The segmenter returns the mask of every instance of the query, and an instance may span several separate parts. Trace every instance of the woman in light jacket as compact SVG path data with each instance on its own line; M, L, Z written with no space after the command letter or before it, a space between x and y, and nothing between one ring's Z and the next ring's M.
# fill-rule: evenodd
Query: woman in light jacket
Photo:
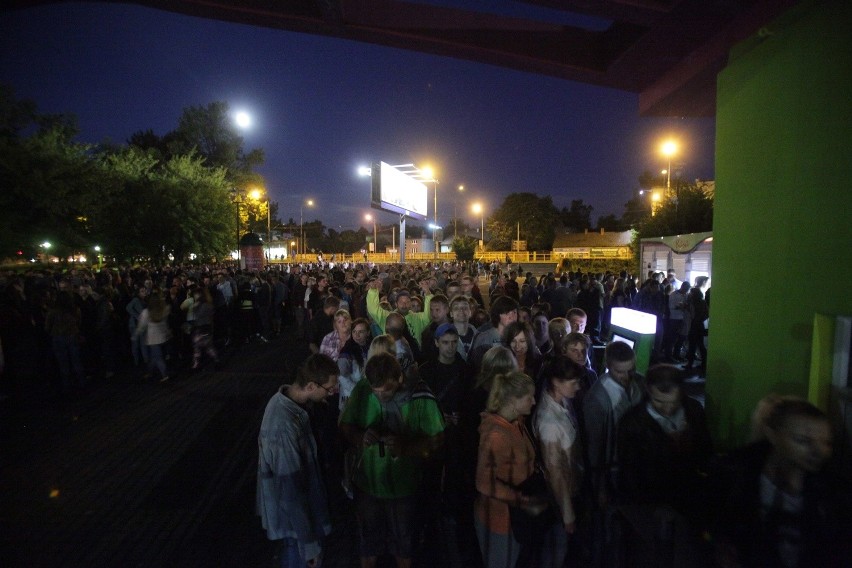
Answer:
M141 337L149 352L149 374L152 375L156 369L160 374L160 382L164 382L169 380L167 365L165 359L165 346L171 337L171 331L169 327L168 317L170 312L170 306L164 299L160 293L156 292L151 296L147 308L142 311L136 333Z
M564 356L557 356L542 368L540 376L540 390L533 425L548 483L561 515L561 522L544 535L540 559L540 567L560 567L564 565L567 550L568 536L574 534L576 526L575 500L581 483L581 454L579 422L571 400L577 395L586 372L585 368Z

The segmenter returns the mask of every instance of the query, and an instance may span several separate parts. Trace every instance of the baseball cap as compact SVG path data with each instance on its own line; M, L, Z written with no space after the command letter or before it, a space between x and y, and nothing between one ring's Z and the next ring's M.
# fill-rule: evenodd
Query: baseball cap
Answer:
M454 324L450 323L443 323L437 327L434 337L438 339L447 333L450 332L458 336L458 332Z

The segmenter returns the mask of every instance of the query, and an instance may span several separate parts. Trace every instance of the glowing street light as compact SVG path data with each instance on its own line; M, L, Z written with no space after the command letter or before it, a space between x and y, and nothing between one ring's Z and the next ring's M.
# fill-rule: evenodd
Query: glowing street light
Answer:
M358 169L358 174L361 176L367 177L371 176L372 171L370 166L360 166Z
M267 253L267 258L270 258L271 236L271 208L268 194L265 201L267 212L267 237L266 241ZM255 188L248 193L250 198L255 201L260 201L264 193L261 189Z
M430 166L426 166L420 169L420 173L424 181L430 182L434 183L434 224L437 225L437 208L438 184L438 180L434 176L434 169ZM433 235L433 241L434 239L434 233Z
M300 206L300 220L301 250L301 254L305 253L304 229L303 218L303 211L305 204L309 207L313 207L315 202L311 199L306 199L308 200L304 200Z
M679 148L677 142L671 139L663 142L660 148L662 155L668 159L668 168L664 171L666 175L666 185L667 193L670 189L671 167L671 162L672 156L676 155Z
M377 242L377 229L376 220L372 214L365 214L365 220L373 222L374 233L373 250L374 253L378 253Z
M454 202L454 215L453 219L454 229L454 238L458 237L457 236L457 211L458 193ZM465 189L464 185L459 185L457 189L459 193L463 193Z

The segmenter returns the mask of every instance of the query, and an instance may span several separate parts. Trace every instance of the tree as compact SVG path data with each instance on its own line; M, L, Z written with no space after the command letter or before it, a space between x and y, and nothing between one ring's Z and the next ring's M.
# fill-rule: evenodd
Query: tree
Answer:
M713 193L711 184L697 183L685 183L679 180L668 196L661 200L653 216L648 216L640 223L638 228L641 238L701 232L712 230L713 210Z
M526 239L530 250L546 250L552 248L553 241L555 236L555 226L559 217L559 213L550 196L540 197L532 193L513 193L506 198L503 203L486 222L486 234L491 235L486 246L491 250L506 250L510 248L512 240L516 238L519 223L522 238Z
M240 174L250 174L254 166L262 165L265 153L260 149L255 149L246 154L243 148L244 140L237 132L236 128L229 116L229 105L221 100L209 104L205 107L195 106L185 108L175 131L166 136L168 140L168 152L172 155L184 155L194 149L204 160L207 167L225 167L235 182L246 181L240 178Z
M453 250L456 255L456 259L462 261L468 260L473 260L478 243L478 240L473 237L464 235L466 236L459 236L453 239L452 244Z
M584 204L582 199L577 200L572 200L570 208L562 208L560 215L560 219L564 227L570 231L575 232L580 232L592 228L591 217L593 209L591 205Z
M0 87L0 227L0 249L5 257L17 250L31 251L36 243L50 241L59 256L89 245L88 231L90 223L82 206L99 185L97 179L98 172L90 158L91 146L74 142L76 119L60 115L39 115L34 104L28 101L16 101L10 87Z
M597 225L597 229L603 229L607 231L621 231L626 230L630 227L625 228L622 224L622 220L613 214L608 214L608 215L599 217Z

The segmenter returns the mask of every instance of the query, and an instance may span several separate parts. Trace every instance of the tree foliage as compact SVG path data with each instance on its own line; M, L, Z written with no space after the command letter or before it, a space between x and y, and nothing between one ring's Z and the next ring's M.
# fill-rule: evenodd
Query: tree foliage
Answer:
M565 228L572 232L580 232L592 228L591 217L593 209L591 205L584 204L583 199L572 200L570 208L563 208L560 212L560 220Z
M653 216L646 217L637 227L641 238L682 234L711 231L713 220L713 192L709 184L695 183L684 183L678 180L676 186L662 199Z
M261 150L243 153L243 142L227 119L227 103L219 103L186 109L176 130L160 138L150 130L133 133L127 146L97 147L73 141L77 133L73 116L39 115L33 102L15 100L10 88L0 86L0 221L5 230L0 235L0 256L8 256L16 249L31 251L38 243L49 240L58 256L89 250L97 243L107 255L123 259L142 258L164 262L169 256L182 261L193 252L201 258L222 257L236 246L236 211L231 192L233 187L263 186L263 179L250 168L263 160ZM252 222L266 226L268 205L265 201L246 207L243 228Z
M452 246L456 256L456 260L465 261L473 260L478 244L478 240L473 237L464 235L466 236L459 236L453 239Z
M555 237L555 226L559 219L559 213L550 196L542 197L532 193L513 193L506 198L503 203L486 222L486 233L489 237L486 247L490 250L506 250L510 248L512 240L516 238L519 222L520 226L521 239L527 241L528 250L546 250L552 248L552 244Z

